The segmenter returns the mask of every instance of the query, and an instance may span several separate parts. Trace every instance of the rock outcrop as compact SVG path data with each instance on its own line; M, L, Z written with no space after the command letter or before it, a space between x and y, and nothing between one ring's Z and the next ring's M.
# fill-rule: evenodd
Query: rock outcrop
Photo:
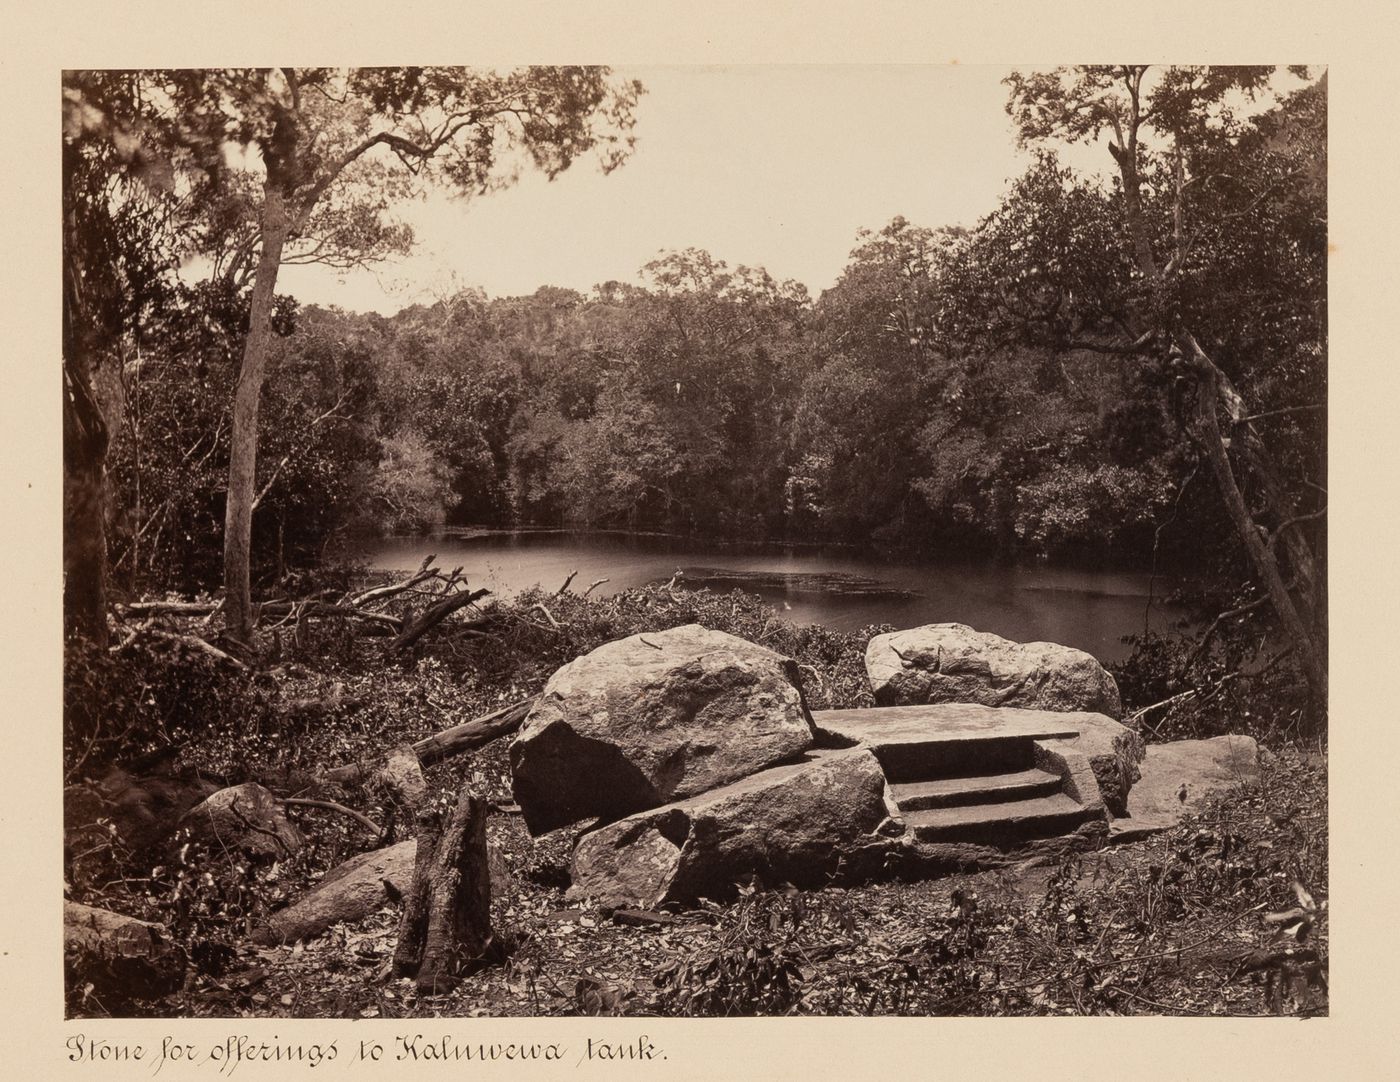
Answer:
M863 749L814 752L803 762L771 768L703 795L636 814L583 836L574 851L570 899L589 898L604 906L652 908L668 902L689 903L701 897L721 897L746 876L755 876L770 886L787 882L802 887L819 887L840 874L847 863L861 863L867 848L886 848L891 844L874 833L887 816L884 774L873 752Z
M109 1010L116 1006L124 1006L131 998L154 998L180 988L185 970L185 958L160 926L110 911L66 901L64 905L64 944L65 968L70 984L93 985L93 991Z
M635 635L603 646L561 668L551 678L511 748L513 790L530 832L537 834L590 817L612 820L699 794L798 756L814 744L813 733L794 662L762 647L724 633L689 625L661 632Z
M305 839L300 830L286 819L272 794L262 786L251 782L217 791L189 811L180 822L181 830L188 832L189 840L207 845L212 851L238 851L254 857L280 859L293 855L305 845Z
M1051 642L1017 643L955 623L942 623L876 636L869 643L865 657L867 674L877 702L883 706L954 702L1060 711L1086 711L1104 714L1113 719L1121 718L1121 704L1117 684L1097 660L1085 652Z

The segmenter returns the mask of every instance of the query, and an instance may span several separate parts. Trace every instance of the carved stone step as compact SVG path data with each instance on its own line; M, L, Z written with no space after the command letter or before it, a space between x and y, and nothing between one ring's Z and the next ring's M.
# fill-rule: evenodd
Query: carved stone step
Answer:
M1051 795L1060 792L1062 781L1058 775L1036 768L1011 772L963 777L951 777L892 784L890 790L901 812L908 813L932 809L1005 802Z
M1034 741L1077 736L1079 730L1072 716L1042 711L987 707L978 704L944 703L925 705L844 710L816 711L812 714L814 725L827 741L866 745L875 752L891 781L898 783L948 777L1027 770L1035 765Z
M938 808L911 812L905 815L906 830L923 842L975 842L992 845L1001 845L1070 832L1083 822L1102 814L1102 810L1082 805L1064 793L1007 802Z

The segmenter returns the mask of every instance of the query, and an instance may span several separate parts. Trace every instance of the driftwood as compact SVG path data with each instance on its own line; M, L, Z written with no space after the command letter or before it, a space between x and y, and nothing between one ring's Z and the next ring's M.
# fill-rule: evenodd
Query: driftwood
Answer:
M490 879L485 830L487 811L485 802L464 788L445 827L441 826L441 814L432 808L421 811L413 882L406 896L392 969L398 976L414 976L420 994L440 994L451 990L469 966L485 957L492 943L490 919Z
M410 746L420 765L426 767L479 747L517 730L537 699L532 697L478 718L439 732L416 742ZM319 781L324 784L345 785L362 779L377 771L375 767L352 762L320 774Z

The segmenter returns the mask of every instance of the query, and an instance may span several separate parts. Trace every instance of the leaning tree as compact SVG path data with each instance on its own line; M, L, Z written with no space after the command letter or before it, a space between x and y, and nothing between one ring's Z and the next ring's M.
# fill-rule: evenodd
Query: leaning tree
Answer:
M1325 538L1324 456L1326 201L1326 77L1289 95L1274 95L1275 69L1115 65L1012 74L1008 109L1024 146L1096 141L1105 133L1112 164L1107 185L1072 175L1047 151L944 269L944 330L1002 344L1016 339L1054 348L1090 350L1159 369L1207 477L1212 477L1260 592L1239 610L1271 606L1320 711L1327 702L1325 584L1317 551ZM1269 109L1249 108L1265 94L1275 99Z
M250 540L256 476L259 399L264 381L278 271L288 252L360 162L373 157L411 179L436 180L467 196L508 185L526 160L553 179L583 153L597 151L604 171L620 165L631 147L632 111L641 89L638 83L613 79L608 69L595 67L533 67L506 73L429 67L385 69L282 69L210 72L193 82L182 73L176 75L177 101L190 111L223 117L225 138L249 152L261 177L249 326L234 396L229 481L225 517L225 617L230 638L250 643L254 619L250 588Z

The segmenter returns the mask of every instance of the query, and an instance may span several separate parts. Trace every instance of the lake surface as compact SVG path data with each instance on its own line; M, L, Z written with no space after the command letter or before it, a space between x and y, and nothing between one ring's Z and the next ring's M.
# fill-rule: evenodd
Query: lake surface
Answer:
M610 579L593 593L602 596L630 587L670 580L679 569L681 585L727 592L737 588L760 595L786 619L848 631L883 622L906 628L932 622L959 622L1018 641L1052 641L1084 649L1104 661L1118 660L1128 654L1121 637L1142 631L1147 617L1150 576L1143 573L977 563L964 560L892 560L842 547L706 545L679 538L604 533L444 531L429 535L366 541L350 555L371 567L407 573L417 569L427 554L436 554L438 567L450 570L460 564L469 583L505 597L535 585L555 591L574 570L573 589L583 592L594 579ZM1171 584L1159 577L1151 610L1151 627L1167 630L1179 614L1159 601Z

